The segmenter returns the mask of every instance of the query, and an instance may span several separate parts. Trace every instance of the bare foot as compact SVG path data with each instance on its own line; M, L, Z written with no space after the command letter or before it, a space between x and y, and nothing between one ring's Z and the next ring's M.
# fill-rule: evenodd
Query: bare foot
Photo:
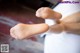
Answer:
M43 18L44 19L60 19L62 16L60 13L56 12L51 9L47 7L41 7L43 8L39 8L36 12L36 16L39 17Z
M32 36L33 35L34 35L45 32L49 29L47 28L49 28L47 24L41 23L43 24L24 24L20 23L22 24L18 24L10 29L10 33L13 38L20 39L28 38Z

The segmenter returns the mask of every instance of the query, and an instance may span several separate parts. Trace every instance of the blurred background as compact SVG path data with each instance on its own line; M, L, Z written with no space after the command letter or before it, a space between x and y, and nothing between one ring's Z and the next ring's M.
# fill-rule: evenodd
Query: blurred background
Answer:
M21 40L17 40L13 38L10 36L10 31L9 33L10 28L14 26L19 23L33 24L33 23L37 24L38 23L44 23L44 19L38 18L35 16L35 13L38 8L43 7L48 7L53 8L61 1L59 0L0 0L0 45L3 44L9 44L9 52L7 53L43 53L43 51L44 47L43 49L44 44L43 41L44 43L44 38L41 38L40 35L32 37L29 39Z

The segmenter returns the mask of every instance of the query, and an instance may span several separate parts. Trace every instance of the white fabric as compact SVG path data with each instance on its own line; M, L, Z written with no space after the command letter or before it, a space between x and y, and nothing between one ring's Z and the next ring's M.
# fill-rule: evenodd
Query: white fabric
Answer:
M47 33L46 37L45 38L45 42L44 53L80 53L80 35L71 34L65 33L67 32L63 32L58 34L52 33ZM54 10L61 13L63 15L62 19L66 17L67 16L80 11L80 4L70 4L64 3L60 3ZM50 23L46 21L47 25L48 24ZM52 21L51 23L53 24ZM70 1L72 0L68 0ZM79 0L75 0L77 1ZM47 18L47 20L48 20L48 19Z

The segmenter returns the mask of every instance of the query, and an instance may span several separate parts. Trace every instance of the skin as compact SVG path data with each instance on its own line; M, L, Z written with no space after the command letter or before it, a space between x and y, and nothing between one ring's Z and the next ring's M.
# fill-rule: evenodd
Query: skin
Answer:
M78 12L73 14L69 16L67 16L64 20L63 18L62 22L64 26L65 29L64 30L69 33L79 34L80 36L80 12ZM63 23L63 22L64 22L65 23Z
M18 39L23 39L32 37L32 35L34 35L44 32L46 32L48 29L49 28L47 24L41 23L43 24L25 24L22 23L18 24L10 29L10 33L13 38Z
M80 12L76 12L78 13L75 13L71 15L70 15L65 18L59 21L62 23L54 25L50 27L50 31L52 32L59 33L63 31L66 31L68 33L78 34L79 36L80 32Z
M79 23L80 19L80 12L74 14L67 17L62 20L60 20L62 16L60 13L56 12L51 9L47 7L41 7L43 8L39 8L36 12L36 16L40 18L46 19L50 19L57 20L56 22L57 24L50 26L50 29L48 25L44 23L40 24L22 24L24 23L18 24L10 29L10 33L13 38L20 39L28 38L34 35L38 34L43 33L49 30L50 32L59 33L63 31L65 31L69 33L79 34L80 32L80 21Z
M39 8L36 12L36 16L44 19L54 19L58 20L61 19L62 15L60 13L56 12L51 9L47 7L41 7L43 8Z
M38 24L25 24L21 23L19 24L18 24L10 29L10 33L13 38L18 39L23 39L27 38L27 39L33 36L34 35L46 32L47 30L48 32L49 26L48 25L44 23ZM62 15L60 13L56 12L51 9L47 7L43 7L41 8L36 11L36 15L37 17L42 17L40 18L46 19L49 17L56 17L54 18L49 18L50 19L54 19L59 20L60 19ZM43 10L43 11L42 12L42 10ZM39 15L40 13L40 16Z
M59 24L55 24L55 25L50 26L49 31L54 33L59 33L63 31L65 31L69 33L80 34L80 12L74 13L75 14L70 15L61 20L59 20L63 16L59 13L58 12L56 13L55 11L52 10L52 9L46 7L45 8L44 7L37 10L36 15L37 17L40 17L45 19L53 19L54 20L54 17L55 17L55 19L57 19L57 23L59 23ZM44 13L46 16L44 16ZM55 13L53 13L54 11ZM39 14L38 16L37 14ZM52 12L50 13L50 12ZM44 9L43 8L44 8ZM57 16L58 16L58 17Z

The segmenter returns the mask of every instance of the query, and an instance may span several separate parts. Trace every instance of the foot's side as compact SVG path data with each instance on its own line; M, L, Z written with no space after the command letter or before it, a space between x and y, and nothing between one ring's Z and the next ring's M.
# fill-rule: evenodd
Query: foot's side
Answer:
M13 38L20 39L28 38L32 36L33 35L34 35L45 32L47 31L49 27L47 26L49 25L42 23L44 24L18 24L10 29L10 33Z
M60 13L56 12L51 9L47 7L41 7L43 8L39 8L36 12L36 16L39 17L43 18L44 19L60 19L62 16Z

